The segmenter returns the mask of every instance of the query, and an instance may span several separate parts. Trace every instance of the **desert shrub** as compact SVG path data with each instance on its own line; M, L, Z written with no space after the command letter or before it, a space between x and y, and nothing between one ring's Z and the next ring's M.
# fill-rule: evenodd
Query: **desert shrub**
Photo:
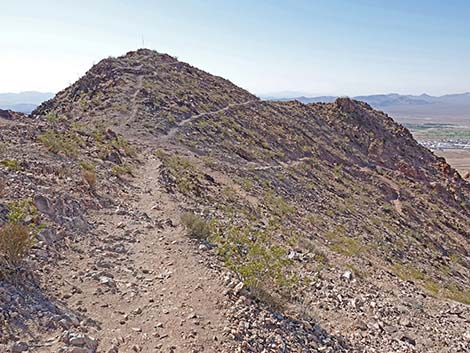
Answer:
M94 144L98 151L99 158L105 159L114 149L118 151L125 154L130 157L137 157L137 152L135 149L123 136L114 134L109 134L104 125L98 125L88 133L92 138Z
M272 214L281 217L295 212L295 207L290 205L285 201L283 197L279 196L275 196L274 192L268 191L265 195L263 200L266 206L270 209Z
M396 275L400 277L402 280L407 281L417 281L424 280L425 278L424 274L417 268L410 264L406 264L396 263L393 265L393 269Z
M81 161L80 164L81 168L84 170L94 171L95 170L95 166L94 165L90 163L85 161Z
M35 236L29 227L19 223L11 222L7 222L0 230L0 257L8 267L17 267L27 255L34 244L35 240Z
M118 136L110 142L111 143L109 144L117 149L124 151L125 154L130 157L136 157L137 153L136 151L125 138L121 136Z
M0 196L3 196L4 195L6 191L7 185L6 181L2 179L0 179Z
M272 299L277 295L280 297L290 296L291 290L300 284L299 276L292 271L292 262L287 255L287 248L281 245L275 244L273 236L277 229L268 227L267 229L259 228L253 225L232 225L215 227L211 237L211 241L217 244L217 252L223 259L227 267L228 267L237 273L245 285L255 297L269 304L273 304ZM270 293L269 299L265 294Z
M1 165L7 169L10 170L21 170L19 162L17 160L9 159L5 159L1 161Z
M53 112L49 112L46 116L46 120L50 123L53 124L57 124L65 120L64 118L59 116L57 113Z
M112 168L112 174L116 176L121 176L127 174L132 175L132 167L128 165L119 165L115 164Z
M42 226L36 224L37 211L31 200L23 200L9 206L8 221L0 230L0 271L7 269L13 269L17 268L29 253L35 242L36 235Z
M244 177L239 180L240 187L241 186L245 191L249 192L253 190L254 186L253 180L247 177Z
M97 179L96 174L93 170L89 170L85 169L83 170L82 171L82 178L88 185L91 189L94 189L96 185Z
M211 233L211 228L208 222L201 217L191 212L186 212L181 217L181 221L186 228L190 237L198 239L208 239Z
M192 162L188 159L184 157L175 155L170 155L161 150L157 150L155 153L158 158L161 159L168 172L172 175L175 181L176 186L180 192L184 194L197 193L199 190L201 173Z
M445 286L445 292L446 290L445 296L450 299L463 303L467 305L470 305L470 290L465 288L463 289L458 286L454 283L452 283Z
M425 280L424 287L430 292L434 295L437 295L440 290L439 284L437 283L433 280L429 278Z
M343 225L337 225L332 229L331 229L324 234L329 241L328 247L334 251L349 257L353 257L358 256L363 253L368 249L359 239L353 238L348 233L346 229Z
M154 155L161 160L164 160L168 158L169 156L165 151L159 148L154 151Z
M13 203L9 205L8 221L14 223L20 223L29 221L37 218L37 210L33 203L31 199L24 199Z
M80 136L74 132L70 131L63 133L56 133L52 130L48 130L43 134L38 137L38 141L48 148L48 150L52 152L57 154L62 153L68 156L76 156L79 149L84 143Z
M4 142L3 142L1 143L0 144L0 155L6 153L8 149L8 144Z
M343 168L342 165L340 165L336 164L333 168L333 172L334 176L336 179L340 179L342 175Z

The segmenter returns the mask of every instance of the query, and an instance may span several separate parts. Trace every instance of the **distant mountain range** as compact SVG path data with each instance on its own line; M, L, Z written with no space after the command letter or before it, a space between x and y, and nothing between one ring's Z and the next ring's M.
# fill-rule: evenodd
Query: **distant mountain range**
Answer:
M402 95L393 93L391 94L383 94L359 96L352 97L355 99L366 102L373 107L384 111L400 120L400 118L425 119L432 121L442 120L457 121L466 121L470 122L470 93L454 94L439 96L433 96L425 94L419 95ZM289 98L278 98L278 96L261 97L266 100L275 100L282 101L297 100L303 103L331 102L335 101L338 97L334 96L323 96L311 97L301 96Z
M54 94L49 92L45 92L27 91L28 92L14 93L0 93L0 109L11 110L28 114L32 112L38 105L54 96Z

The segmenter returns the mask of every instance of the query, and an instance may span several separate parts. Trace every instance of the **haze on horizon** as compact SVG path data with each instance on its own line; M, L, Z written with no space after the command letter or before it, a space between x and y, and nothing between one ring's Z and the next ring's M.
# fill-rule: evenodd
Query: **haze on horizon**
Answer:
M39 91L58 91L75 81L95 63L108 56L117 56L143 46L173 55L200 68L228 79L240 86L258 94L270 94L274 92L293 91L308 95L355 95L396 92L403 94L418 94L425 93L436 95L469 91L470 62L470 25L468 18L470 3L462 0L453 1L452 5L438 1L380 1L360 0L352 2L343 0L292 1L235 1L222 3L215 0L200 2L188 1L90 1L26 1L3 3L0 17L4 30L0 36L0 44L3 52L0 58L0 92Z

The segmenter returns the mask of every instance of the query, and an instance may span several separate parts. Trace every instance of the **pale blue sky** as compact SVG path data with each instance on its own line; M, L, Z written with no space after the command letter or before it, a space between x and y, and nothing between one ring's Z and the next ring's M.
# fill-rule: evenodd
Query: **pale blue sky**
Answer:
M76 0L1 0L0 21L2 29L0 33L0 92L30 90L57 91L76 80L94 63L105 57L119 55L142 46L142 35L147 47L176 56L180 59L214 74L220 75L255 93L262 94L279 91L295 91L316 95L323 94L352 95L389 92L441 94L470 91L470 1L462 0L437 1L330 0L293 1L271 0L206 1Z

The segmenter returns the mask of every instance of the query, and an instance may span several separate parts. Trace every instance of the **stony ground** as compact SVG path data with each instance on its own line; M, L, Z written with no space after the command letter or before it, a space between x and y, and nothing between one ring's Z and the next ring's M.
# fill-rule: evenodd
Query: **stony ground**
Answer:
M331 104L306 106L296 102L276 103L260 102L256 97L220 78L202 72L169 56L142 49L119 58L102 60L79 81L42 106L33 117L0 112L0 223L7 221L9 203L25 198L31 199L46 227L40 232L37 244L21 270L0 278L0 352L60 352L64 353L191 352L360 352L377 353L406 352L470 352L470 324L468 251L468 185L444 162L416 143L407 130L363 103L343 99ZM278 255L301 280L287 293L276 286L264 296L242 283L240 273L231 272L217 253L219 244L208 239L192 239L180 219L187 211L201 215L204 222L217 221L219 227L253 222L255 229L266 229L272 220L277 227L270 240L287 251ZM93 164L98 183L92 187L83 178L84 165ZM59 148L54 152L38 139L48 132ZM267 266L257 273L262 280Z
M374 277L365 279L351 271L345 271L336 266L312 275L313 281L303 301L281 314L253 301L240 286L236 276L224 269L208 246L189 238L179 220L184 209L181 195L167 193L160 180L161 161L150 154L146 163L137 171L128 188L128 197L115 207L91 212L87 219L94 229L84 238L69 238L60 255L46 265L35 281L28 279L14 290L3 283L1 289L19 297L11 299L22 302L20 296L39 310L23 322L32 335L18 335L15 343L2 346L4 350L42 352L290 352L467 352L470 339L470 308L460 304L438 301L386 272L372 272ZM308 260L300 255L296 260L301 263Z

